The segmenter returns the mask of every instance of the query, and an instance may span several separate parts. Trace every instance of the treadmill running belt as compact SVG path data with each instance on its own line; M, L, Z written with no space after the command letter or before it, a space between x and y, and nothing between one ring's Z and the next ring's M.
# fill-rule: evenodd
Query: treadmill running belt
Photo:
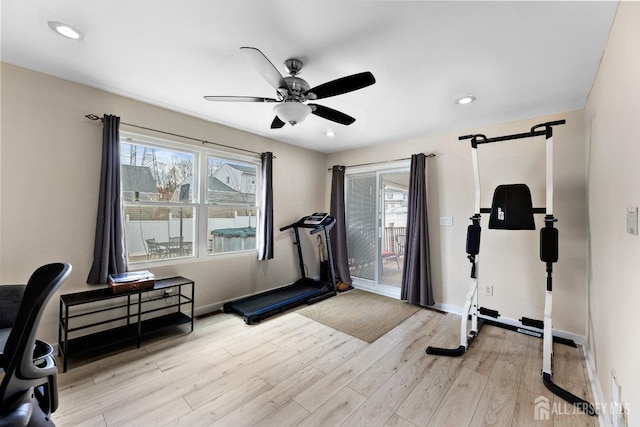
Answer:
M284 311L295 306L304 304L317 297L331 292L324 283L309 279L302 279L294 284L258 294L225 304L224 309L225 312L233 312L243 316L246 323L251 323L255 321L259 321L275 313Z

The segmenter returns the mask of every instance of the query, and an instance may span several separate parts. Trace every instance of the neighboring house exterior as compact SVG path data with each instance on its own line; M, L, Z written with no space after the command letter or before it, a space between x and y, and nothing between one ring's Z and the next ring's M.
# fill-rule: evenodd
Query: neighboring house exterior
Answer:
M215 176L209 176L207 180L207 204L230 205L236 205L255 204L255 193L242 193L228 185ZM174 203L180 200L180 196L181 188L185 185L189 185L189 199L192 200L193 195L192 178L190 177L182 181L178 186L171 199Z
M249 194L244 194L224 183L222 180L215 176L209 176L207 183L207 202L211 204L242 204L255 202L255 197L253 193Z
M241 193L250 194L255 194L256 184L256 167L233 164L225 163L213 174L213 176L228 186Z
M122 190L124 199L129 201L140 200L159 200L159 192L158 190L150 168L145 166L121 165L121 175Z
M408 195L408 188L400 189L391 187L387 187L384 192L385 206L385 211L390 212L396 211L404 207L404 211L406 214L406 207Z

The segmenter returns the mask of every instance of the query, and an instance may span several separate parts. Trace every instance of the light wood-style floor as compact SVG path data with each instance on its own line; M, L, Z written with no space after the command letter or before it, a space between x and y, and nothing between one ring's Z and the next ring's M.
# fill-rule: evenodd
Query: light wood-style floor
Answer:
M572 407L546 390L540 377L542 340L491 326L485 326L466 354L458 359L425 355L426 345L456 347L459 340L459 316L422 310L370 345L292 312L249 326L237 316L220 313L198 320L193 333L175 332L144 343L141 349L135 348L90 361L71 360L68 372L59 374L60 407L52 416L58 427L103 426L313 426L597 426L597 418L574 412ZM554 380L574 393L593 401L581 349L555 344ZM540 395L549 398L550 420L535 420L534 402Z

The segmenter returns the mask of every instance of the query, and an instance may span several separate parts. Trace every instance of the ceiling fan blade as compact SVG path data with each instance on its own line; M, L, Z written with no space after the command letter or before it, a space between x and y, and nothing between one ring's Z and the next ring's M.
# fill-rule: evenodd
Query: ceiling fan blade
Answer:
M283 88L289 90L289 86L284 78L276 68L269 60L259 49L251 47L240 47L241 51L253 66L267 81L271 85L276 89Z
M276 99L259 97L239 96L204 96L204 99L210 101L238 102L278 102Z
M334 109L324 106L316 104L308 104L312 109L312 114L314 114L325 119L339 123L345 125L349 125L355 122L355 118Z
M357 90L366 87L375 83L375 79L372 73L368 71L340 78L317 86L308 90L305 94L315 93L315 99L320 99L342 94Z
M270 127L272 129L277 129L281 128L286 124L277 116L276 115Z

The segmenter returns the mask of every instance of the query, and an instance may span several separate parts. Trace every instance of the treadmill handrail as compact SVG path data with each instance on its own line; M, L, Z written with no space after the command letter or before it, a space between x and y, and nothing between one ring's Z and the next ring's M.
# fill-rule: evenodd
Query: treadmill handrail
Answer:
M323 230L330 230L335 224L335 218L328 216L319 224L306 224L304 221L308 218L305 216L299 220L294 223L281 227L279 231L284 231L293 228L304 228L313 229L310 234L314 234Z

